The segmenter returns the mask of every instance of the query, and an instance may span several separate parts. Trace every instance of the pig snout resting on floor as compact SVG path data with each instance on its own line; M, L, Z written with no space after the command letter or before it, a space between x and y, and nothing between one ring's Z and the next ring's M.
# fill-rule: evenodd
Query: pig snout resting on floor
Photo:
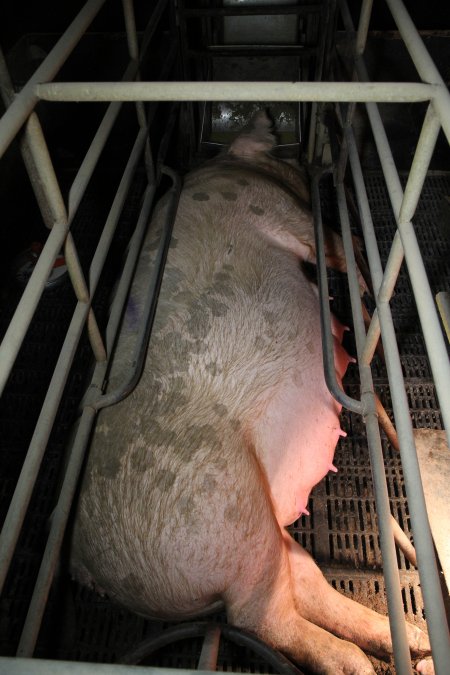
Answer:
M228 152L186 176L144 371L136 390L121 403L100 413L88 458L76 514L72 546L73 574L139 614L170 619L187 619L225 605L229 622L250 630L300 664L317 673L370 673L374 670L362 650L384 657L392 651L388 619L341 595L328 584L308 553L283 530L306 511L309 492L333 467L334 450L341 431L338 417L340 407L329 394L324 380L317 290L301 271L300 260L315 260L313 223L304 182L298 169L268 155L274 141L266 115L258 114L250 131L239 136ZM140 262L111 379L111 387L121 379L143 299L165 208L162 204L153 220ZM334 321L336 372L341 379L350 360L341 345L342 325ZM412 656L429 653L428 638L414 626L408 628ZM327 248L328 264L344 269L340 238L333 236Z

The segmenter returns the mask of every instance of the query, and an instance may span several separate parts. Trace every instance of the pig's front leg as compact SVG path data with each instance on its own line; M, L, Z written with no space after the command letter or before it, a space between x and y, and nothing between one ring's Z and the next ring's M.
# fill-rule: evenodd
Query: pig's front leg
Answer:
M346 640L352 641L365 651L379 658L389 657L392 653L392 645L388 618L348 598L337 591L328 583L309 554L296 543L286 532L285 539L288 547L296 598L302 616L325 629ZM416 626L407 623L407 636L412 657L418 658L430 654L430 647L428 636Z

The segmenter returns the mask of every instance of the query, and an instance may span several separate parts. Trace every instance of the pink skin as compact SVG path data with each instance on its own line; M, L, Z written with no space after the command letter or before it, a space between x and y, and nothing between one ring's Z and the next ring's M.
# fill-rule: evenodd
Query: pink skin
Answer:
M274 142L266 115L258 115L251 132L241 135L228 154L186 176L148 354L148 362L136 390L117 406L102 411L96 427L81 488L72 543L72 570L79 580L102 589L117 602L142 615L171 619L189 619L225 605L229 621L253 632L312 671L324 675L371 675L374 671L362 649L383 658L392 653L389 620L333 590L307 552L285 533L284 527L306 512L310 491L333 467L334 450L342 432L339 422L340 407L328 392L324 379L317 291L301 272L299 260L315 261L313 222L300 172L267 154ZM132 290L137 314L147 295L149 264L153 261L155 237L164 215L164 206L155 212ZM121 336L109 383L120 382L134 342L132 325ZM340 383L351 359L341 345L345 328L333 317L334 352L337 378ZM419 659L430 653L426 635L410 624L407 629L412 654ZM327 247L329 265L345 271L341 241L333 232Z

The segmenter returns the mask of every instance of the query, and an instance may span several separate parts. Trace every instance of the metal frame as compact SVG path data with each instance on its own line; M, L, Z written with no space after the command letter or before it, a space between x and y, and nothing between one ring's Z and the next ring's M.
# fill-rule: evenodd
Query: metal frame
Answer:
M104 374L135 265L156 187L143 102L225 100L365 103L398 227L386 268L382 269L351 125L352 104L343 124L345 140L336 173L337 192L347 262L363 395L360 402L344 397L343 404L361 413L366 423L372 462L397 673L411 673L392 532L370 365L381 332L383 339L425 605L436 672L444 675L450 661L450 647L436 561L430 532L389 303L403 259L407 264L450 445L450 365L442 332L411 221L413 217L440 128L450 142L450 96L401 0L386 0L422 82L414 83L368 83L363 57L373 0L363 0L358 29L355 33L345 0L338 1L347 32L355 37L354 72L358 82L248 83L241 90L236 83L208 82L143 82L139 81L139 55L132 0L122 0L131 61L120 83L51 83L52 80L106 0L89 0L60 40L20 93L14 96L4 60L0 54L0 80L7 111L0 121L0 156L25 124L21 150L45 221L51 232L0 349L0 392L5 385L55 259L64 244L69 270L78 301L0 538L0 589L6 576L68 374L83 327L88 324L93 353L97 361L90 399L85 401L81 425L52 526L37 586L17 655L31 657L42 617L43 601L48 594L87 439L98 406L94 401L102 391ZM123 101L135 101L140 128L86 281L80 268L70 226ZM67 206L65 205L37 117L33 111L38 101L107 101L111 102L71 188ZM104 345L90 305L131 180L142 155L146 157L149 181L126 271L117 296ZM430 101L404 194L401 186L376 103L381 101L402 102ZM367 335L363 324L342 177L347 160L353 175L377 307ZM318 251L325 345L330 326L318 190L318 174L313 179L313 199L317 225ZM143 42L145 51L168 0L159 0ZM0 672L25 672L22 660L0 659ZM326 376L331 382L334 368L325 351ZM81 664L69 664L66 672L84 672ZM86 666L89 672L101 671L101 666ZM309 156L313 155L311 134ZM130 672L124 666L117 671Z

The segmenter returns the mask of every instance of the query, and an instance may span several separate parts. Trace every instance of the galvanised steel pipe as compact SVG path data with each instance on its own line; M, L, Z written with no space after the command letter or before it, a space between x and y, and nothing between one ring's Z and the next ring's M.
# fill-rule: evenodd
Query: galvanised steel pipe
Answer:
M377 311L380 318L381 329L397 428L400 444L400 449L416 550L419 563L419 569L433 651L437 663L444 664L450 657L445 642L447 634L445 614L438 573L434 556L434 548L427 516L426 507L412 431L401 366L388 298L381 298L381 291L386 280L386 274L380 287L380 277L378 272L373 279L377 303ZM349 140L349 156L358 202L362 207L360 213L370 268L376 271L381 268L378 249L371 230L373 226L360 164L352 134L348 131L346 136ZM360 358L360 363L365 357L365 349Z
M70 510L77 486L86 448L89 440L96 413L92 407L85 407L82 414L76 440L72 448L58 501L52 515L50 531L22 633L17 650L17 657L31 657L34 651L51 586L57 565L66 525L70 514Z
M88 1L36 71L16 97L11 105L0 120L0 157L2 156L34 108L38 100L34 89L37 83L52 80L67 59L82 36L103 5L106 0L88 0Z
M333 337L331 330L331 313L329 305L329 300L323 229L320 204L319 183L319 173L312 177L311 192L312 206L314 217L317 266L318 270L318 279L323 359L325 380L329 390L335 399L347 409L360 414L364 413L363 403L348 396L337 382L334 359Z
M450 94L446 85L427 50L402 1L400 0L385 0L388 6L396 23L401 36L419 74L423 81L437 85L438 89L435 100L433 104L438 113L445 133L450 144Z
M411 282L436 388L446 431L448 444L450 445L450 365L444 340L417 239L411 222L399 222L398 217L403 202L403 192L380 115L377 106L371 102L366 105L376 144L402 243Z
M408 642L396 555L387 487L383 454L371 371L370 366L364 364L360 358L365 340L365 333L352 239L343 183L338 181L336 188L341 229L345 254L354 328L360 373L362 397L365 403L363 417L366 426L371 468L373 477L383 563L383 571L386 583L388 607L395 662L397 675L412 675L411 659Z
M211 81L205 82L167 82L153 81L151 82L139 82L117 83L113 82L49 83L35 85L34 91L40 100L73 102L124 101L219 101L227 100L244 101L297 101L346 102L351 101L410 102L425 101L433 99L437 86L420 83L411 83L329 82L246 82L245 87L237 88L236 83Z
M102 119L74 180L69 191L68 203L69 223L71 223L74 217L94 171L100 156L108 139L113 126L121 109L121 103L116 102L109 105ZM122 79L126 79L134 77L138 65L134 62L130 62L124 74Z
M3 586L26 513L45 450L75 352L85 324L89 309L89 303L78 302L54 371L51 381L16 487L0 536L0 592ZM114 199L90 268L90 283L91 295L95 292L104 262L138 162L143 150L147 135L145 130L140 130L126 166L116 195ZM58 229L56 225L50 233L49 240ZM27 288L35 286L28 284Z
M32 318L56 258L59 254L67 234L67 225L63 223L57 223L52 227L45 246L37 261L33 274L23 293L16 310L0 345L0 395L2 393L27 330ZM0 568L2 561L0 552Z

